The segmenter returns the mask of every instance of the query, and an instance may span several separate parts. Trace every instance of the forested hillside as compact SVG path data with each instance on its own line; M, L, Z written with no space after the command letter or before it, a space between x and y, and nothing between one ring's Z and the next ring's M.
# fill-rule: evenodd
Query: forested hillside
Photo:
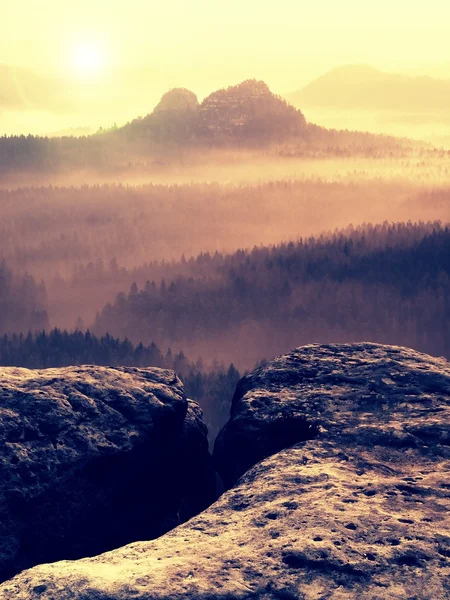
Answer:
M366 226L326 237L305 239L273 247L261 247L228 255L202 255L197 260L178 264L179 274L167 280L149 281L141 288L133 284L129 292L119 294L114 302L107 304L97 316L93 329L98 334L106 333L164 345L176 343L181 347L200 353L208 346L219 354L246 366L260 359L261 348L270 356L301 343L366 339L374 341L410 346L432 354L450 356L450 229L436 224ZM170 266L173 276L177 268Z
M272 246L261 246L228 254L216 252L171 262L156 261L131 270L120 266L113 260L109 265L77 270L66 298L92 290L91 306L99 311L93 323L78 321L78 329L71 333L57 329L44 333L51 326L45 309L49 300L44 282L37 284L30 275L17 276L3 263L0 269L0 333L9 333L0 339L0 364L40 368L87 363L113 365L160 366L176 369L185 383L188 394L202 403L213 434L225 419L233 387L240 376L232 362L242 371L291 347L314 342L324 343L365 340L409 346L434 355L450 356L450 228L437 222L354 226L335 233ZM103 283L105 291L114 280L133 283L103 307L96 305L95 287ZM136 284L148 275L154 276L143 284ZM62 304L61 311L74 309ZM91 332L79 331L88 325Z
M42 281L37 284L32 276L27 274L19 276L15 275L12 270L8 268L4 261L0 261L0 333L18 331L27 331L31 329L41 329L48 326L47 301L45 285Z
M69 329L89 327L98 336L110 335L144 344L156 343L165 353L169 347L181 350L194 359L200 356L209 363L215 360L236 364L239 369L250 368L258 361L303 343L368 339L384 343L407 345L432 354L450 356L449 336L450 260L450 229L439 222L392 224L364 225L274 245L258 246L229 253L206 252L176 261L156 260L133 267L121 266L115 258L81 264L66 278L52 275L52 267L47 268L50 280L36 284L34 278L21 272L16 261L15 276L5 263L2 268L2 312L0 331L17 333L43 329L57 324ZM45 261L46 253L44 245L33 258ZM48 256L55 257L56 251L50 248ZM60 238L61 250L62 255L64 238ZM72 252L69 241L65 251Z
M102 185L23 187L11 190L0 188L0 200L3 218L0 222L0 254L14 270L31 272L36 277L43 277L48 285L56 274L66 279L82 271L100 283L106 276L110 265L113 271L110 278L116 280L120 275L114 265L138 269L145 263L178 261L183 254L188 259L204 252L231 252L239 248L251 248L262 243L269 245L346 227L350 223L357 225L367 222L437 220L447 221L450 210L450 188L446 185L431 187L430 180L448 177L448 161L436 164L401 161L398 174L393 170L392 179L348 173L339 182L318 177L249 182L241 184L195 183L164 185L148 184L144 185L108 184ZM404 179L415 176L414 182ZM159 271L149 278L159 277Z
M305 135L307 131L307 125L303 114L281 98L272 93L263 81L249 80L212 93L199 103L194 93L184 89L174 89L165 94L152 113L141 119L136 119L116 133L120 135L125 134L128 140L145 139L150 143L155 142L166 144L171 142L228 145L249 145L271 143Z

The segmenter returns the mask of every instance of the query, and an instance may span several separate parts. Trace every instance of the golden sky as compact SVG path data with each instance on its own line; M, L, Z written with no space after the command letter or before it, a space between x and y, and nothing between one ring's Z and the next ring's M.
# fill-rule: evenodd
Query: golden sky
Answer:
M385 70L450 78L450 46L448 39L450 4L447 0L378 0L374 2L359 0L276 0L168 0L164 2L148 0L1 0L0 37L0 65L21 67L31 72L31 80L21 86L21 106L3 105L0 90L0 133L21 130L49 130L60 127L119 123L149 112L162 94L170 87L189 87L201 97L213 90L252 77L265 80L276 93L283 93L296 90L333 67L346 64L364 63Z

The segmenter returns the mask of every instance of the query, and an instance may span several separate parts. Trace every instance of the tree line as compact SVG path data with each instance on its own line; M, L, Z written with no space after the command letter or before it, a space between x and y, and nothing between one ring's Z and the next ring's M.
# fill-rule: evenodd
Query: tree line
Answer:
M345 227L349 223L446 219L450 213L450 190L444 187L435 189L402 181L383 181L379 180L331 182L312 177L304 180L280 180L255 184L223 185L216 183L197 183L177 185L134 185L116 184L69 186L23 187L15 189L0 189L0 201L3 217L0 223L0 256L17 272L27 271L51 284L51 279L61 277L67 282L75 275L78 280L83 269L101 281L106 278L114 256L121 267L140 269L140 265L178 261L183 253L187 259L209 251L230 252L244 245L249 248L262 242L266 245ZM109 278L117 280L117 270L112 269ZM164 277L156 273L146 278Z
M204 412L205 420L208 426L210 439L214 438L228 418L231 400L237 383L241 376L232 363L227 367L217 363L206 365L200 358L195 362L189 361L182 351L173 353L170 349L164 353L153 342L148 345L139 344L135 345L128 340L115 338L110 335L97 336L88 331L82 332L78 330L71 332L55 328L49 331L31 332L27 334L6 334L0 337L0 365L33 368L45 368L87 364L109 366L135 366L143 368L154 367L173 369L182 380L188 397L199 402Z
M99 334L110 333L146 341L152 339L161 344L179 343L183 347L204 347L207 342L217 347L234 337L236 348L249 348L247 364L257 361L262 339L265 355L269 356L307 342L352 341L362 339L409 346L434 354L450 356L450 227L435 223L367 226L348 233L339 233L329 237L307 239L271 247L256 247L250 251L240 251L224 256L219 254L199 256L197 260L202 266L196 274L180 275L169 280L149 281L140 288L135 282L127 293L122 292L97 314L92 330Z
M29 329L40 329L48 327L49 323L47 308L47 296L44 282L36 283L34 277L28 274L17 275L8 267L4 261L0 261L0 333L4 332L25 331Z
M15 275L4 265L0 299L2 308L0 332L23 332L52 327L52 316L59 313L70 329L87 327L98 336L110 335L138 343L181 348L190 356L213 357L227 364L232 362L240 368L250 368L258 361L310 342L344 342L366 340L409 346L436 355L450 356L450 228L438 222L368 225L272 246L261 246L229 253L204 253L177 261L157 261L132 269L122 268L114 258L106 265L98 261L90 268L80 268L70 283L61 279L61 289L36 282L28 275ZM76 311L80 306L80 297L90 309L92 318L76 318ZM109 289L111 301L101 300ZM102 293L95 296L98 287Z

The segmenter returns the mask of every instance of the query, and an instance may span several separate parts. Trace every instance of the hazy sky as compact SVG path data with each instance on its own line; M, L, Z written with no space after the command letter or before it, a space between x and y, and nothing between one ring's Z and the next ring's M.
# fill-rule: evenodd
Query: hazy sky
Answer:
M14 106L14 100L2 106L4 86L19 85L1 74L7 81L0 81L0 132L26 128L30 130L72 125L108 125L115 121L119 123L150 111L163 92L170 87L189 87L201 97L214 89L252 77L264 79L277 94L294 90L335 66L352 63L368 63L385 70L450 77L450 46L448 42L448 24L450 20L450 2L446 0L379 0L372 2L357 0L279 0L273 3L266 0L170 0L162 1L140 0L115 1L107 0L2 0L0 26L0 64L24 67L41 80L20 85L21 106ZM36 106L33 89L47 90L48 104Z

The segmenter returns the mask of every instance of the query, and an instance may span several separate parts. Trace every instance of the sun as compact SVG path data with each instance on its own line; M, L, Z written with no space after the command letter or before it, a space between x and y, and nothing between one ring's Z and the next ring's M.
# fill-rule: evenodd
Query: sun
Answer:
M84 77L91 77L96 75L104 69L106 61L104 49L99 42L91 40L85 40L76 44L75 44L72 50L71 62L73 70L77 76Z

